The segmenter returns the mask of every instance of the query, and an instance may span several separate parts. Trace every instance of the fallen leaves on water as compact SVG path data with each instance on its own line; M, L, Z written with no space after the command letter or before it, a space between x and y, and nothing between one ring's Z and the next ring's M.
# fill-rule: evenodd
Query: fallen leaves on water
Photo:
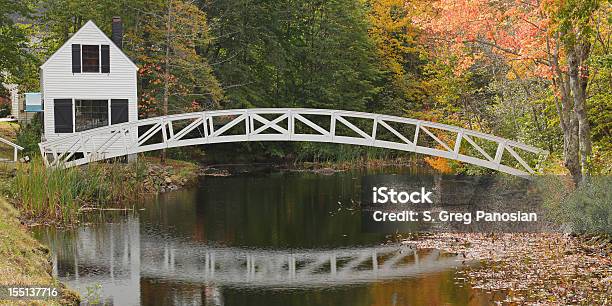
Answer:
M468 260L477 260L483 263L465 270L465 276L474 288L489 291L504 291L508 293L506 302L553 305L581 304L602 305L612 305L612 256L610 252L610 242L603 239L589 239L556 233L538 234L499 234L447 233L421 237L403 241L419 248L435 248L462 255Z

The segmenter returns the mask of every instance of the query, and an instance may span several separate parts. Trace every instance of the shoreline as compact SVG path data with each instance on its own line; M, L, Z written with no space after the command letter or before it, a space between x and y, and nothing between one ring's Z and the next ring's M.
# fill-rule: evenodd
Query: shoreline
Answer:
M481 264L464 270L465 277L474 288L487 291L503 291L507 293L505 303L552 304L575 304L586 300L589 304L605 305L612 302L609 292L612 292L612 242L607 238L592 239L588 240L589 236L575 236L557 233L543 233L533 234L517 233L495 234L467 233L436 233L436 234L417 236L411 239L403 239L402 243L421 248L433 248L460 255L467 260L478 260Z
M126 210L133 209L131 203L146 197L178 189L195 184L200 176L200 168L197 164L169 159L162 165L157 158L145 157L140 157L138 162L133 164L107 163L97 163L88 167L63 169L59 172L53 172L33 163L40 162L35 160L31 163L22 165L11 175L7 175L2 178L3 193L7 195L7 201L20 212L20 221L27 226L51 226L68 227L78 224L80 215L84 212L95 210L117 209Z
M61 293L60 298L56 299L40 300L0 300L0 304L7 303L45 305L79 305L80 298L78 293L68 288L62 283L51 275L51 270L50 253L49 249L33 237L26 226L19 221L19 212L3 198L0 201L0 236L3 242L0 246L0 255L3 259L0 263L0 285L5 286L30 286L43 287L47 286L52 287L61 288Z

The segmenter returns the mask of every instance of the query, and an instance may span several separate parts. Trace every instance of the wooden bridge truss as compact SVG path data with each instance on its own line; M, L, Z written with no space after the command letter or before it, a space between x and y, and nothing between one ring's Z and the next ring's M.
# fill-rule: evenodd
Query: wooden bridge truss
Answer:
M514 141L464 128L409 118L349 111L320 109L272 108L209 111L163 116L103 127L72 134L61 138L40 143L39 146L46 165L50 167L70 167L106 159L166 148L206 144L251 141L298 141L349 144L393 149L418 153L460 161L519 176L526 176L536 173L539 165L548 155L548 151Z

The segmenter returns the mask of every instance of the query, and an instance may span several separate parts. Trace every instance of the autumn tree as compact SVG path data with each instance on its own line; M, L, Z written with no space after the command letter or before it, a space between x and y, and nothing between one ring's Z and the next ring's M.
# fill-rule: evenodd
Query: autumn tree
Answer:
M420 29L413 23L411 2L402 0L377 0L365 2L368 9L369 35L375 46L380 63L383 76L381 80L381 92L376 98L374 110L400 115L405 114L406 110L422 104L423 100L426 99L422 82L423 78L423 68L426 62L426 52L419 40L420 36Z
M478 45L487 47L496 54L504 56L509 64L520 74L533 75L547 79L555 91L555 103L564 141L564 163L576 182L580 182L589 172L592 147L586 101L589 78L589 60L593 44L597 43L597 28L602 24L602 20L597 18L597 12L610 6L607 2L595 0L566 1L562 0L513 0L491 1L438 0L427 4L428 17L419 19L421 26L429 31L432 43L444 46L452 54L460 54L462 58L459 68L468 68L480 54L471 52L470 45Z
M204 54L210 43L206 14L190 1L178 0L159 0L157 1L130 1L128 5L132 10L131 23L126 34L126 45L129 53L141 66L139 73L141 92L141 115L164 115L218 108L223 97L223 92ZM162 160L165 160L165 149L162 153Z

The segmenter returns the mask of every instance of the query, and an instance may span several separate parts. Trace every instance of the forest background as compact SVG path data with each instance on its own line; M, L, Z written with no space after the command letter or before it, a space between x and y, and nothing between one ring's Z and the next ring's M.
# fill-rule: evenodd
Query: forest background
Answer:
M570 174L577 183L594 174L609 174L612 170L612 59L610 53L612 14L612 2L605 0L342 0L318 1L296 0L98 0L0 0L0 82L19 84L22 92L40 90L38 66L86 22L91 19L110 36L112 16L121 16L124 27L124 50L139 67L139 116L143 118L167 114L217 109L259 107L299 107L341 109L402 116L450 124L497 135L547 149L552 153L546 171ZM173 157L223 159L231 150L233 159L254 160L304 160L325 161L376 155L379 150L330 144L294 143L245 143L219 145L195 150L176 149L169 152ZM427 162L442 171L481 171L438 158L426 158ZM384 158L392 158L402 153L384 151ZM37 134L20 137L36 142Z

